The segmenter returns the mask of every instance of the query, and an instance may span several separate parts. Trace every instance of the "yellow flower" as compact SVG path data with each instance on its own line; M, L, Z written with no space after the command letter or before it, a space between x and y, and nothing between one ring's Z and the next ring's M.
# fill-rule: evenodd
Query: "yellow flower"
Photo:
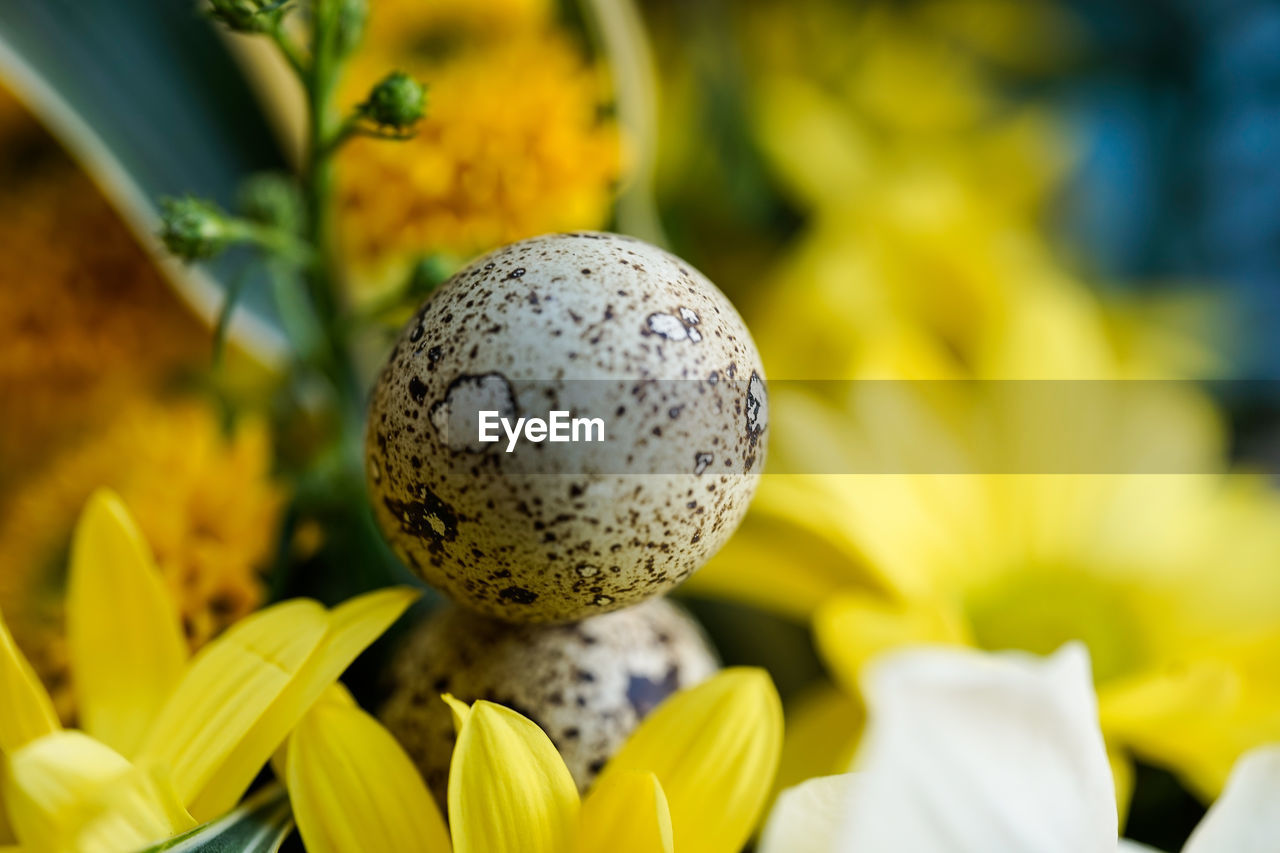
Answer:
M846 409L784 392L772 398L775 462L821 453L803 464L875 471L868 475L767 475L742 533L690 582L696 589L727 594L813 621L819 648L837 680L853 696L863 666L885 649L937 642L1047 652L1072 639L1084 641L1093 657L1105 729L1119 760L1130 750L1179 771L1200 793L1215 794L1243 750L1280 736L1280 679L1261 662L1280 653L1274 626L1280 615L1280 497L1260 478L1226 472L1212 405L1188 389L1156 383L1025 383L962 385L899 382L858 385ZM1107 474L1033 473L1062 460L1138 465L1146 458L1181 460L1169 473ZM1104 389L1116 392L1124 420L1113 423L1097 395ZM973 400L987 388L998 405L989 410ZM854 737L857 715L847 714L846 733ZM998 431L968 430L974 421ZM1051 392L1042 401L1029 388Z
M550 3L512 2L518 14L502 16L485 4L383 3L374 10L366 46L353 60L344 89L345 103L358 103L389 66L401 69L429 84L427 116L417 126L414 138L398 144L357 138L339 154L338 212L345 252L360 298L404 283L410 263L421 255L438 252L463 257L541 232L598 227L607 220L620 170L620 147L616 125L603 117L608 94L602 71L582 54L572 34L556 23Z
M347 701L319 703L289 738L287 782L302 837L311 853L348 853L364 850L482 853L591 853L605 849L638 853L735 853L746 842L763 810L779 757L782 723L780 702L769 678L759 670L731 669L692 689L676 694L647 717L608 765L584 801L549 738L532 721L503 706L481 700L470 707L448 696L459 732L448 783L448 831L411 760L381 725Z
M0 582L0 605L8 612L15 635L53 691L64 720L72 719L73 708L65 682L65 657L59 637L61 620L61 563L69 531L90 490L86 483L101 483L116 489L131 506L156 556L165 587L179 611L188 642L194 650L259 606L264 595L259 572L272 556L283 495L271 479L272 459L269 436L263 423L245 418L226 436L215 411L197 399L164 403L137 400L128 404L77 447L63 453L7 499L0 523L0 563L7 567Z
M140 533L118 496L101 490L92 497L76 529L70 572L67 615L75 688L82 713L84 731L62 730L50 699L0 619L0 746L5 758L4 806L21 850L46 853L126 853L177 834L231 809L296 723L359 653L383 632L417 596L411 589L391 589L365 595L330 611L307 599L278 604L243 620L189 661L180 625Z
M0 179L5 187L5 203L0 210L0 357L0 411L7 413L0 427L0 488L9 489L42 465L54 452L81 438L103 414L114 411L121 401L152 392L179 372L208 364L211 336L156 269L150 257L91 180L0 84Z

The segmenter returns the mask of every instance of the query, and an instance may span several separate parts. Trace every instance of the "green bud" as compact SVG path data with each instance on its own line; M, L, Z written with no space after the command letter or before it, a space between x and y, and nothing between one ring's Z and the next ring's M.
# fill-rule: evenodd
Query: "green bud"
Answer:
M166 247L176 256L186 261L190 261L212 257L222 251L232 239L225 215L217 206L210 202L188 196L176 199L166 199L162 201L162 226L160 235Z
M259 0L210 0L210 15L233 31L245 33L259 33L267 31L273 22L271 14L279 9L280 3Z
M358 45L363 36L367 14L367 0L340 0L341 6L338 13L336 37L336 50L340 56L346 56L353 52Z
M399 131L408 130L425 114L426 88L406 73L397 71L389 74L373 88L368 99L360 108L363 115L379 125L390 127Z
M299 234L303 232L304 218L303 201L295 182L287 176L279 173L266 172L251 176L242 183L238 195L238 205L243 217L257 223L270 226L291 234Z

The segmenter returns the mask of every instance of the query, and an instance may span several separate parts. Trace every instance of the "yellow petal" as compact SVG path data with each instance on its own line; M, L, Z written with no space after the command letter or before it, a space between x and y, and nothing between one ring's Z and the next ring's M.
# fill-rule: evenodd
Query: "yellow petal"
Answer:
M288 789L301 836L309 853L359 853L364 850L448 853L450 843L445 824L413 762L387 730L361 709L336 703L317 703L290 736Z
M461 732L462 728L470 714L471 709L470 706L450 694L444 694L441 698L449 707L452 713L454 724L456 734Z
M358 704L345 686L341 682L337 682L327 688L308 713L313 713L322 706L331 705L348 708L358 708ZM272 767L278 779L283 781L288 779L288 770L292 741L292 737L288 737L271 758Z
M314 601L300 600L276 605L242 620L198 654L154 723L140 754L169 767L182 802L190 804L207 788L233 752L286 689L324 640L329 615Z
M179 617L165 589L142 534L119 497L103 488L92 495L80 518L74 535L67 598L67 632L73 680L81 724L84 731L127 756L136 752L157 712L181 677L187 654Z
M814 618L815 639L822 657L837 680L853 695L857 695L861 669L869 659L882 652L902 645L963 643L967 635L960 616L940 602L899 604L871 594L851 593L835 597L819 608Z
M802 692L790 700L786 710L785 736L782 756L774 788L775 793L813 778L844 773L850 769L865 719L865 709L845 692L825 683Z
M0 616L0 751L8 755L35 739L59 731L60 724L51 700L30 664L15 643L1 614Z
M1235 716L1243 693L1241 673L1227 662L1204 660L1104 683L1098 690L1100 722L1109 742L1138 756L1157 756L1168 766L1175 769L1192 790L1209 800L1218 793L1233 755L1230 742L1227 749L1220 749L1220 734L1241 730ZM1212 756L1219 761L1205 761Z
M335 608L328 615L327 631L320 645L242 739L236 743L208 785L189 806L196 819L208 820L230 810L239 800L263 766L305 714L361 653L390 627L421 594L409 587L395 587L364 594Z
M79 832L74 847L76 853L115 853L126 850L135 850L144 845L180 834L196 826L196 822L182 806L166 770L156 765L136 767L103 790L101 797L102 811Z
M573 848L580 805L575 783L551 741L537 725L508 708L481 700L473 705L459 733L452 760L448 788L448 803L454 853L562 853Z
M136 767L107 746L77 731L64 731L35 740L10 756L5 800L19 841L25 849L53 852L66 850L78 853L107 853L135 849L191 828L196 823L183 811L165 777L153 767Z
M779 761L783 732L781 701L766 672L752 668L731 668L690 690L680 692L662 704L641 724L606 767L597 785L611 784L611 776L628 771L653 772L668 797L676 847L683 853L736 853L747 841L761 816Z
M614 774L595 787L582 805L582 820L578 848L581 853L609 850L615 853L673 853L673 837L669 807L661 785L655 774L625 771Z

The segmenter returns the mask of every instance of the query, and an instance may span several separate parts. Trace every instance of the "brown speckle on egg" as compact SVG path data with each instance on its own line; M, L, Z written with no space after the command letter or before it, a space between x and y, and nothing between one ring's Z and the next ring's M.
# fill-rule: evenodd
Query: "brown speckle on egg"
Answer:
M638 240L606 233L545 235L501 248L459 272L426 302L403 331L373 393L366 443L368 489L380 527L399 556L421 577L466 607L512 622L564 622L623 608L666 592L704 564L729 538L745 512L764 466L769 414L763 368L749 333L733 306L713 284L678 258ZM598 415L607 423L608 443L521 443L508 454L505 435L495 444L478 440L479 411L494 411L507 418L546 417L551 408ZM687 504L694 490L707 496L691 512Z
M661 599L571 624L551 626L511 625L451 607L432 615L405 644L393 667L394 691L379 716L411 755L443 808L455 735L451 712L439 696L447 692L466 702L484 699L508 706L536 722L556 745L580 788L584 791L638 723L663 700L676 691L701 683L717 669L716 659L697 624L677 606Z

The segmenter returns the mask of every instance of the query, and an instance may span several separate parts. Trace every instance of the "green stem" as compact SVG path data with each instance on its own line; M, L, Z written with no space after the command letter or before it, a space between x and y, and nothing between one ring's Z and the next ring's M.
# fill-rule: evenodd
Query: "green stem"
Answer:
M255 244L270 255L299 267L305 267L314 260L315 252L313 248L308 242L289 232L273 226L238 218L230 218L226 220L227 231L231 242Z
M343 434L338 440L349 447L357 443L362 430L362 393L352 358L346 328L339 315L342 303L334 274L336 267L333 214L335 140L343 133L343 124L337 114L334 102L341 61L337 44L340 4L334 0L318 0L315 7L312 35L312 62L308 89L309 105L308 158L305 182L310 241L315 249L315 256L309 270L308 281L309 294L321 321L328 345L328 372L341 401Z
M343 121L334 133L324 142L325 148L322 154L324 158L328 159L333 157L341 146L350 139L361 133L359 114L353 114Z

